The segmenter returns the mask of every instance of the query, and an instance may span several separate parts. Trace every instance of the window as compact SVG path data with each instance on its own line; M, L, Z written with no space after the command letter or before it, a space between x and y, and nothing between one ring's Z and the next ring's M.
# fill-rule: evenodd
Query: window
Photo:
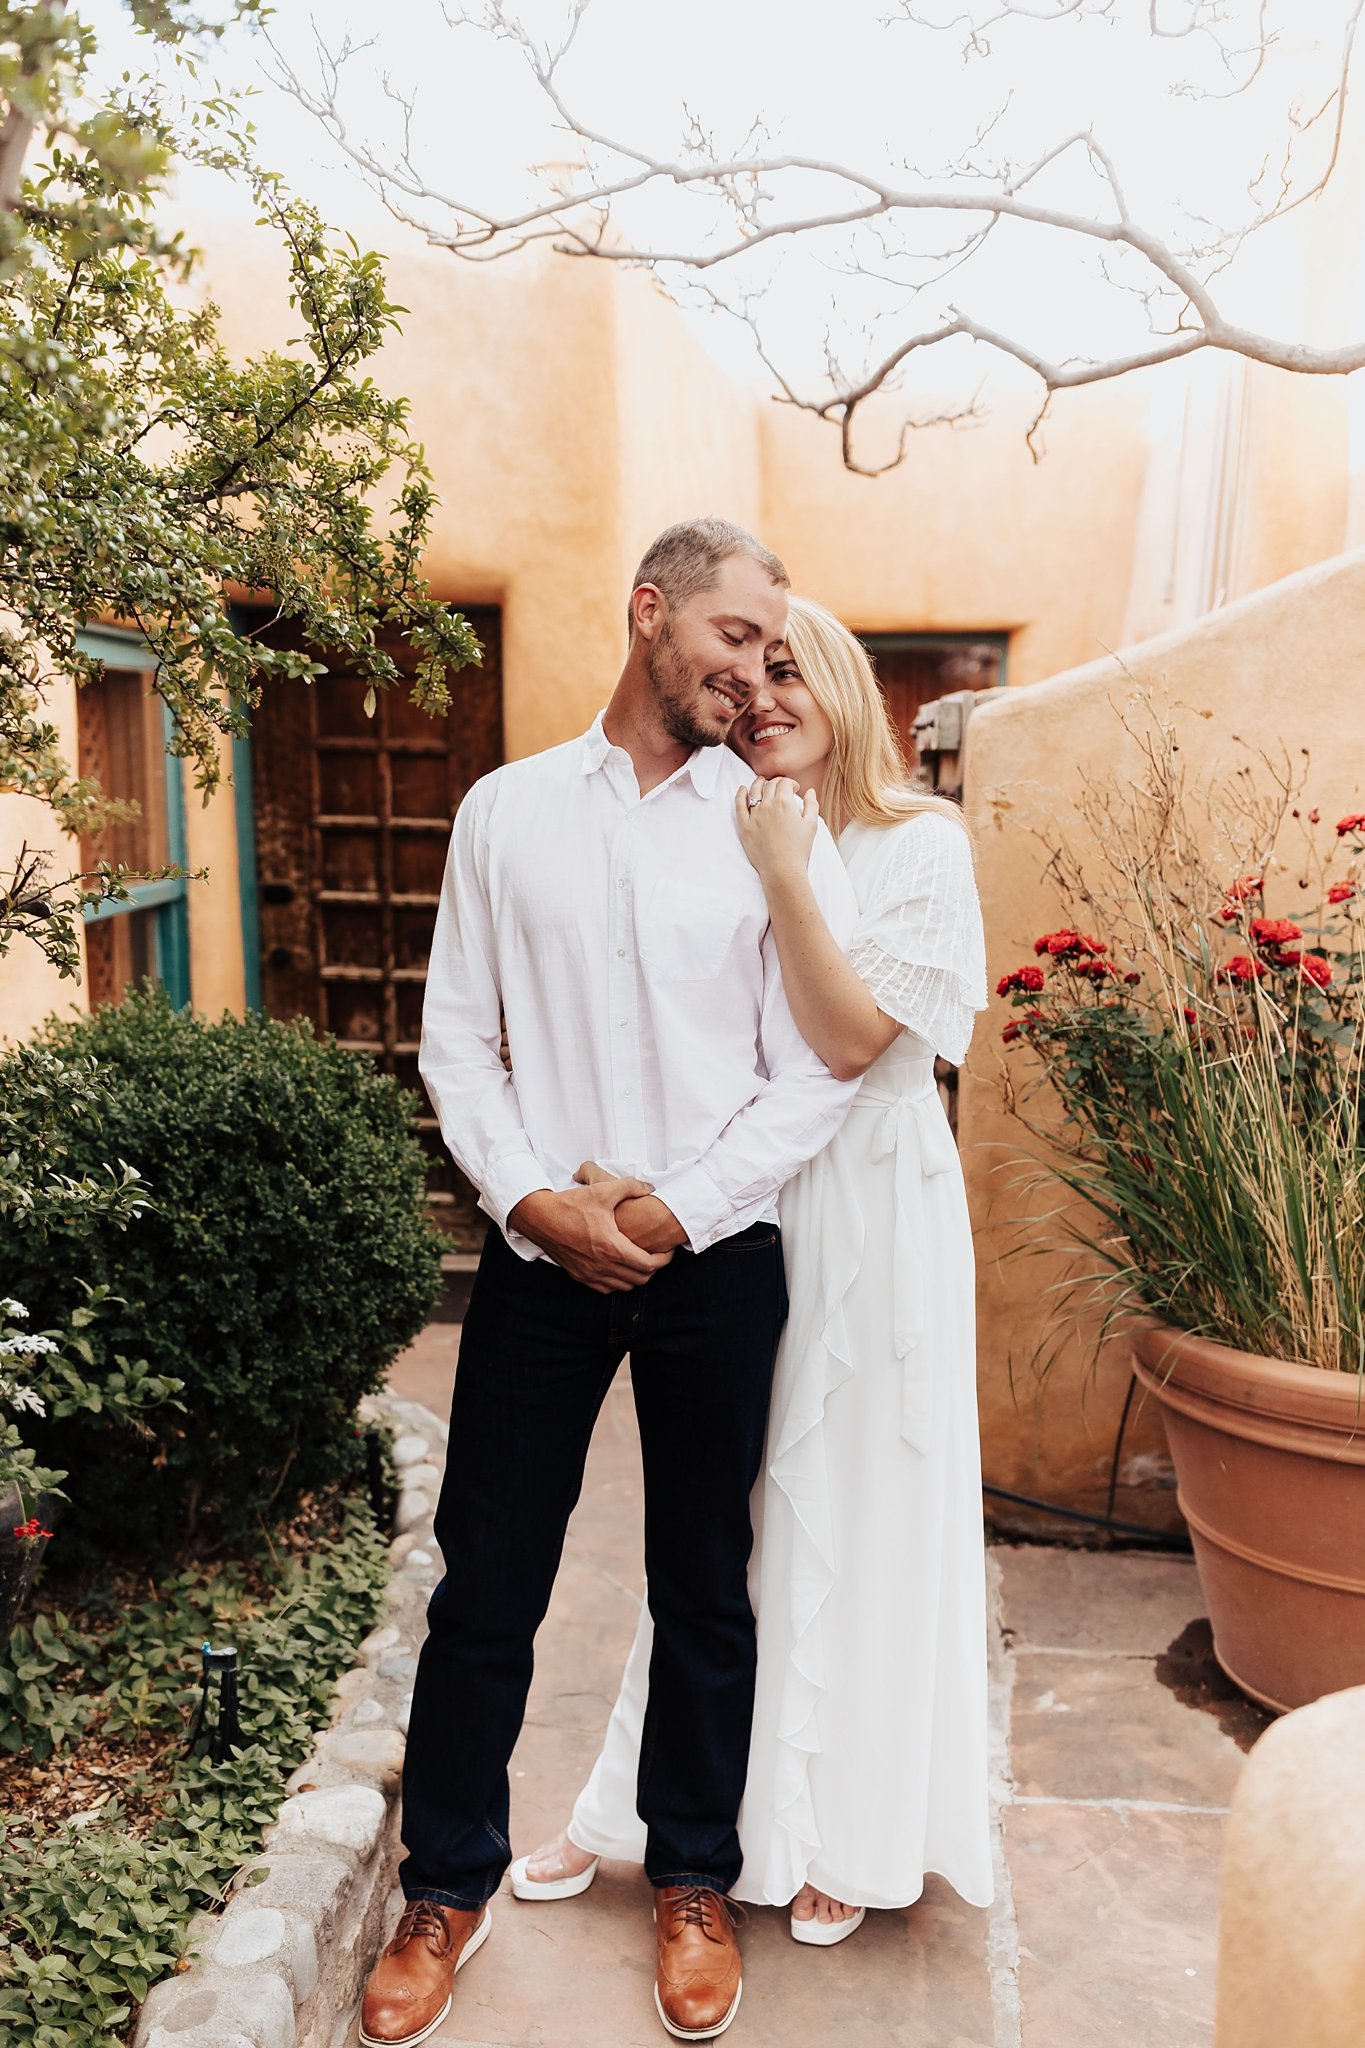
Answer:
M82 844L83 866L105 861L143 872L186 863L185 820L180 761L167 752L173 731L170 711L152 690L154 658L138 634L100 628L80 634L80 650L105 662L104 677L78 691L79 762L82 775L97 778L109 796L138 802L139 817L113 826ZM101 905L86 912L87 985L91 1006L116 999L131 980L159 979L178 1006L190 1000L187 886L186 880L131 883L129 900Z
M913 728L916 715L925 704L963 689L987 689L1005 684L1007 635L996 632L925 634L864 634L859 636L872 658L892 715L910 757L914 757Z

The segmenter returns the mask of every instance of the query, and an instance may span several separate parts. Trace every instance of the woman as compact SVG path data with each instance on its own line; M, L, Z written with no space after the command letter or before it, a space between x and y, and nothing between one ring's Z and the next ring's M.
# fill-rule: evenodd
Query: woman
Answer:
M792 1936L820 1946L845 1939L871 1908L905 1907L920 1896L926 1871L940 1872L970 1904L988 1905L992 1888L987 1795L984 1563L975 1390L973 1258L960 1165L933 1078L934 1053L960 1065L986 991L982 930L968 837L954 806L914 791L866 652L823 607L793 598L787 642L731 738L757 779L737 807L739 833L764 886L790 1004L803 1036L839 1076L866 1075L840 1135L783 1191L781 1215L792 1303L775 1370L766 1471L755 1490L752 1588L758 1624L758 1678L747 1787L739 1824L745 1860L737 1898L792 1907ZM602 1751L564 1834L511 1868L515 1896L550 1900L586 1890L602 1855L641 1860L645 1840L634 1797L652 1635L646 1607ZM860 921L847 959L824 924L805 871L821 812L836 835L859 901Z

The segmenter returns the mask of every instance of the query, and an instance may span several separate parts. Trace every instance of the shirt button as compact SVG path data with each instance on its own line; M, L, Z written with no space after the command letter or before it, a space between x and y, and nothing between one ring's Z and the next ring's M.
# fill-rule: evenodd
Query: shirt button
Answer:
M629 1019L624 1019L620 1021L620 1028L624 1029L629 1027Z
M617 958L625 958L625 949L622 947L618 947L617 952Z
M630 1088L626 1086L623 1090L624 1097L629 1098L632 1092Z

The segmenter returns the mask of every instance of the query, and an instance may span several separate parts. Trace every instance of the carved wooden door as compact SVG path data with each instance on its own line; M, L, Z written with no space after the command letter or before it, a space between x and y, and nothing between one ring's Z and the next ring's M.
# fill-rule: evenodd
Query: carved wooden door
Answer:
M452 708L444 720L433 720L410 703L401 683L379 693L373 718L364 715L365 683L337 661L319 682L269 685L253 721L253 787L258 856L263 1004L276 1017L308 1016L348 1048L368 1053L419 1095L422 1136L431 1160L427 1187L434 1215L462 1251L476 1250L483 1229L472 1191L448 1158L417 1072L420 1020L431 937L453 816L470 785L503 760L500 612L474 607L465 612L484 647L483 666L466 668L452 679ZM406 672L416 665L404 644L394 639L386 649Z
M868 634L861 636L872 657L891 713L911 762L915 759L914 723L924 705L956 691L990 689L1004 683L1005 637L998 634L888 635Z

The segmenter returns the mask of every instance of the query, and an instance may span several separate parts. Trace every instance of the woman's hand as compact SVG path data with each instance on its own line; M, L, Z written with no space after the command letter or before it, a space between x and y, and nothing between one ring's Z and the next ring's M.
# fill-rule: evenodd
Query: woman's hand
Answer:
M769 779L758 778L738 795L736 805L738 830L745 853L762 880L785 871L805 873L821 815L813 789L803 795L795 781L781 776Z

